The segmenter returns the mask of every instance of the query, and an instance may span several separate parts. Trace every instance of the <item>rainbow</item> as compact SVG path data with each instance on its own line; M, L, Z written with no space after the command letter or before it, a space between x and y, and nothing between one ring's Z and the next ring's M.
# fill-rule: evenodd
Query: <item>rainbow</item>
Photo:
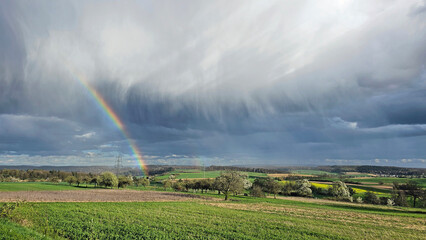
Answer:
M135 141L131 137L125 126L120 118L108 104L102 96L97 92L95 88L91 86L84 76L82 74L78 74L77 71L71 71L72 74L85 89L87 89L97 104L99 105L109 118L117 127L121 132L127 141L134 156L137 160L138 165L144 175L144 176L148 176L148 169L146 164L142 157L141 151L139 149Z

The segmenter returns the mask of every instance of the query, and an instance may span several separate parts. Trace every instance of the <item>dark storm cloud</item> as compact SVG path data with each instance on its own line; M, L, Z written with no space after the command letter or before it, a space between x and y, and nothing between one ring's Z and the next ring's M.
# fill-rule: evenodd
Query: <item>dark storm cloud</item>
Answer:
M62 2L30 1L3 1L0 13L0 141L1 164L8 161L61 164L108 163L118 151L125 153L126 160L133 161L124 137L77 79L83 77L100 93L125 123L127 130L141 148L149 163L187 163L199 157L212 164L325 164L340 163L405 165L424 166L426 135L426 75L425 71L426 51L425 1L300 1L291 3L279 1L204 2L110 1Z

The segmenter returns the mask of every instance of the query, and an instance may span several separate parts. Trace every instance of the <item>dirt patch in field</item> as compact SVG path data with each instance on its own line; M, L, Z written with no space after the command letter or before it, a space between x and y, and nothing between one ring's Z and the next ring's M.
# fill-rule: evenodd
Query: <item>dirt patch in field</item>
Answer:
M80 191L76 190L68 191L27 191L5 192L0 192L0 202L19 201L17 200L32 202L140 202L151 201L155 202L168 201L177 201L200 200L216 200L213 198L188 194L168 192L147 191L125 190L101 189L93 190Z

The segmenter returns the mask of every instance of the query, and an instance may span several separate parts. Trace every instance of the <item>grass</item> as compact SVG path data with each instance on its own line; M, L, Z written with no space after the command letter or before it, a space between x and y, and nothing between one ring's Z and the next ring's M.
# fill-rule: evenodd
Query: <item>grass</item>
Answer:
M17 209L11 219L28 227L29 234L36 232L55 238L84 239L261 239L424 239L426 216L424 212L417 213L409 209L401 209L371 206L367 208L354 205L348 205L320 204L287 200L244 197L233 197L234 201L180 202L101 203L27 203ZM9 227L11 223L1 230L7 233L7 229L21 228L16 224Z
M215 178L219 176L223 171L204 171L196 169L180 169L168 173L164 175L156 177L159 181L160 180L168 179L171 174L172 176L172 174L176 176L176 179L184 179L205 178ZM268 175L264 173L246 172L240 172L247 175L250 177L265 177Z
M89 186L87 189L85 185L81 185L82 187L71 186L67 183L61 183L39 182L0 182L0 192L11 191L48 191L69 190L76 190L93 189Z
M0 218L0 239L3 240L15 240L38 239L51 239L33 230L12 222L6 219L2 218L1 220Z

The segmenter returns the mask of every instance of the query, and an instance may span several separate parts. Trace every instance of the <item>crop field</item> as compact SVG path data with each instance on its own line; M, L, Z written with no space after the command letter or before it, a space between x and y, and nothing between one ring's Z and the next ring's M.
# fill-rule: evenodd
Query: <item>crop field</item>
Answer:
M358 194L363 194L367 192L368 191L372 192L377 195L383 196L387 195L386 196L390 195L388 190L378 189L372 187L368 187L360 186L356 185L356 186L348 184L348 186L351 186L354 191ZM311 185L316 187L318 188L322 188L327 189L331 187L333 187L332 186L331 182L330 184L321 182L317 182L311 181ZM285 180L280 182L284 183L288 182L290 182Z
M374 194L381 195L386 193L387 192L381 191L376 191L379 189L372 188L366 189L362 186L351 186L354 191L358 194L363 194L369 191L373 192ZM311 185L319 188L323 188L327 189L330 187L332 187L332 184L319 183L315 182L311 182ZM348 186L350 186L349 184Z
M331 201L313 202L297 201L297 197L290 200L253 198L249 197L233 197L234 201L151 202L79 203L26 203L17 208L11 216L10 220L3 220L0 230L0 236L14 236L9 239L47 239L51 238L88 239L245 239L424 239L426 232L426 212L420 210L391 208L375 206L358 206L354 204L335 204Z
M179 170L173 171L161 176L158 176L157 179L161 180L169 178L170 175L175 175L176 179L187 179L208 178L215 178L219 176L223 171L205 171L194 169L181 169ZM268 175L264 173L246 172L240 172L247 175L250 177L265 177Z
M71 190L82 190L91 189L84 187L87 185L81 185L82 187L71 186L67 183L60 183L40 182L0 182L0 192L17 191L50 191Z

